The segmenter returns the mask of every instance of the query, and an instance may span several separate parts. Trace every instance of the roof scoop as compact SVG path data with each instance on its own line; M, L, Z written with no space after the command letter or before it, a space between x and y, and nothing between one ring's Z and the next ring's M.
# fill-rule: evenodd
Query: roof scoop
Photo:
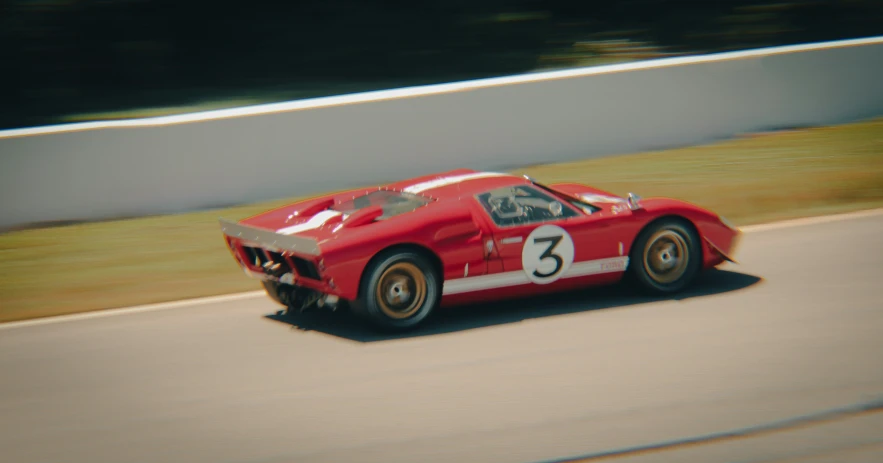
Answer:
M373 222L378 218L382 216L384 212L382 207L376 205L360 209L347 217L341 224L343 228L352 228L368 224Z
M310 217L320 212L328 209L335 204L334 198L327 198L318 201L303 208L295 211L286 218L286 223L297 218Z

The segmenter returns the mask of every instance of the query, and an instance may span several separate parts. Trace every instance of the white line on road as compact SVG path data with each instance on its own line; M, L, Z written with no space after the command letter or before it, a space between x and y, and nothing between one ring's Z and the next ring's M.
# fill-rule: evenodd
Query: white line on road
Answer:
M247 292L167 302L121 308L98 310L82 313L46 317L28 320L0 323L0 330L21 327L80 320L138 313L163 310L184 307L191 307L201 305L254 298L267 295L263 290Z
M802 218L740 227L743 233L750 233L767 231L788 228L826 223L863 218L883 215L883 208L879 208L846 213Z
M40 318L28 320L0 323L0 330L39 325L106 317L185 307L193 307L202 305L262 297L267 294L263 291L252 291L248 292L183 300L122 308L99 310L89 312ZM752 233L849 220L883 215L883 208L848 213L804 218L741 227L742 233Z

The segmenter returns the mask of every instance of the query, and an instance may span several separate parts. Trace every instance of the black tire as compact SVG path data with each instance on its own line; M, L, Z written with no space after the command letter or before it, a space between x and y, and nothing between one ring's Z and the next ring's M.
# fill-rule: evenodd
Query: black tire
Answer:
M271 281L261 281L262 286L267 293L270 298L279 304L287 307L287 304L280 298L279 293L279 283Z
M380 254L367 266L361 286L359 299L351 304L352 311L367 321L376 329L389 332L399 332L414 329L428 317L437 305L440 298L440 279L437 271L431 261L421 253L408 250L392 250Z
M630 253L629 272L631 278L646 293L661 295L677 293L689 286L698 274L702 264L702 253L699 236L690 225L681 219L671 218L660 220L649 225L637 237Z

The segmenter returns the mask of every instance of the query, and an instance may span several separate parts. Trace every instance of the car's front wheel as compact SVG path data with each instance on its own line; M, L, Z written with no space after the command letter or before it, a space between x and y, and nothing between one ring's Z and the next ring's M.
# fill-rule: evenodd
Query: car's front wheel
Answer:
M650 225L639 234L632 248L629 267L631 275L643 289L656 294L669 294L679 292L688 286L696 276L701 266L701 247L698 234L686 223L678 219L664 219Z
M370 321L375 327L388 331L401 331L415 328L433 311L439 300L439 276L431 261L420 253L408 250L394 250L380 255L368 267L363 281L359 299L353 306L354 311Z

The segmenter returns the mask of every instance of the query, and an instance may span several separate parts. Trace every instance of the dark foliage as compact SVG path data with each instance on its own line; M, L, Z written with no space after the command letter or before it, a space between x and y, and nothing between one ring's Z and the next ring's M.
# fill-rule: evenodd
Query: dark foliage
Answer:
M253 1L249 2L144 0L6 0L0 3L0 58L3 64L0 127L13 127L49 123L66 114L115 110L144 106L179 105L205 100L256 94L264 99L305 97L526 72L540 68L592 64L591 58L617 58L617 52L604 52L597 44L613 39L649 44L652 53L693 53L878 35L883 31L883 2L876 0L799 0L780 3L736 0L694 1L635 0L599 1L551 0L425 0L417 1L385 0Z

